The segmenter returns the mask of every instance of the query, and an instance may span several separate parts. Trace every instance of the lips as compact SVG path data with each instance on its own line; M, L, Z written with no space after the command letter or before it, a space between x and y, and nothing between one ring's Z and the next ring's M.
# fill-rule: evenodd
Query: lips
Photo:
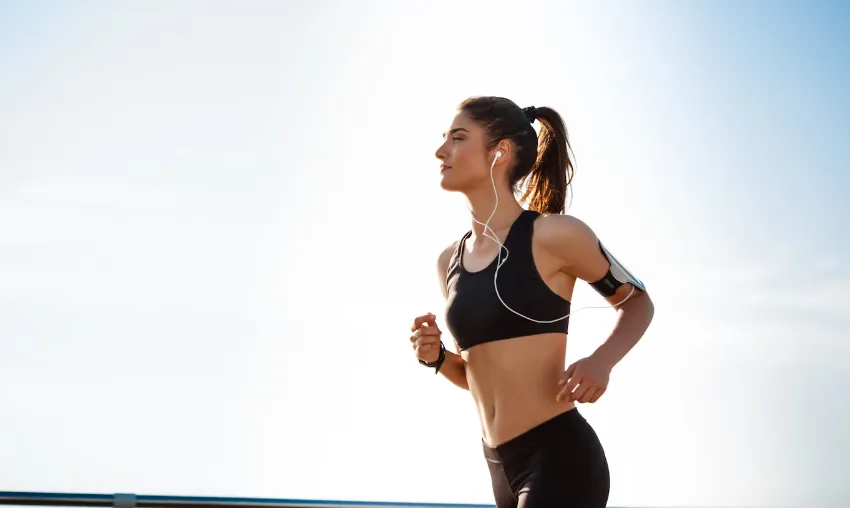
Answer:
M449 169L451 169L451 166L448 166L444 164L443 163L440 167L441 172L443 172Z

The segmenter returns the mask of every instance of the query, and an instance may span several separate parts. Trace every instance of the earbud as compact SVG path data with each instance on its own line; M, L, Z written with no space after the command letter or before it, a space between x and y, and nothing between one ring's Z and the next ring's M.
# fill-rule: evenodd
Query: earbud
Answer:
M501 151L497 151L495 155L495 156L497 159L502 157L502 153Z

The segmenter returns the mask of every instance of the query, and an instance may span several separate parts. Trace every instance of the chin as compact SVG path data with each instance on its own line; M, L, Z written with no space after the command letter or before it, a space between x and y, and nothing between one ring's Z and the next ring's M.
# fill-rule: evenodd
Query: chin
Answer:
M457 174L452 174L452 168L447 172L442 174L440 185L442 189L448 191L465 193L474 192L481 188L490 188L491 184L489 174L479 178L475 175L463 174L463 178L459 178Z
M442 178L440 182L440 186L443 190L448 191L456 191L455 187L450 184L452 183L448 182L447 182L445 178Z
M459 182L444 174L440 181L440 185L443 190L454 192L460 192L466 187L463 182Z

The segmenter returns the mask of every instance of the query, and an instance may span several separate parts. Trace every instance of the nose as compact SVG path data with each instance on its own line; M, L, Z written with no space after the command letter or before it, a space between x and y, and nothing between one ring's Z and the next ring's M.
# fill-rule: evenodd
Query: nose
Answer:
M446 157L446 153L445 146L446 148L446 144L445 142L439 146L435 153L436 158L437 158L441 161L445 161Z

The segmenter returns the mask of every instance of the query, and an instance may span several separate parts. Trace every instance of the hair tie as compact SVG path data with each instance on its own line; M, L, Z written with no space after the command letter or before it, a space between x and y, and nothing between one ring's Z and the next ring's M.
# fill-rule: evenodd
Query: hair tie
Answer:
M536 119L536 109L534 106L530 106L522 109L523 112L530 123L533 123Z

